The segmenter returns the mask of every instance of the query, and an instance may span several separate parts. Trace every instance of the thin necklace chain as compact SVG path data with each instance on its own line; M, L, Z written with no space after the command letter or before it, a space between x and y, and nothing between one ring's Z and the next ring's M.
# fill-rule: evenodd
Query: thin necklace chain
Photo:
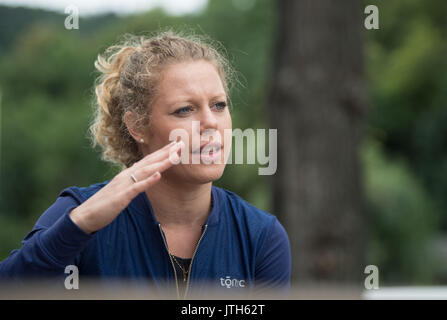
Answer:
M182 265L178 262L174 255L171 254L171 256L176 264L179 266L183 273L183 280L185 283L187 279L187 275L189 271L190 270L185 270Z
M179 266L183 273L183 280L185 283L187 279L187 275L189 271L190 270L185 270L185 269L178 261L174 255L170 253L171 256L176 264ZM213 198L211 195L211 211L213 207Z

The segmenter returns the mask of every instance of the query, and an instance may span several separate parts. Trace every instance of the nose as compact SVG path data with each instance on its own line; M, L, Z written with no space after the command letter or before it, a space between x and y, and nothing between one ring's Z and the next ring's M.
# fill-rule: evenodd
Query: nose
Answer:
M205 107L207 108L202 108L202 111L200 117L200 131L201 135L204 131L210 130L212 131L217 130L218 126L218 120L213 112L210 107Z

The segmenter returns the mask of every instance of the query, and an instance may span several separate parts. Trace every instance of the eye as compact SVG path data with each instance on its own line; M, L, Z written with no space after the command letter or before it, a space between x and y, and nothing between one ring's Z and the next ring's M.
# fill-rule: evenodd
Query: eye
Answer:
M220 102L219 102L215 104L216 109L220 111L224 110L227 106L227 103L224 101Z
M192 110L192 107L191 106L188 106L180 108L175 111L174 110L174 114L182 116L188 115Z

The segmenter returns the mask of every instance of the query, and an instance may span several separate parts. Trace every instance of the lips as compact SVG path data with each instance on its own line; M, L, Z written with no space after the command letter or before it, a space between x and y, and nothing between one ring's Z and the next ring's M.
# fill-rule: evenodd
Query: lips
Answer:
M215 142L212 142L208 143L202 144L200 148L195 150L193 153L196 154L200 154L198 153L204 154L202 153L208 154L212 154L221 150L222 146L220 143Z

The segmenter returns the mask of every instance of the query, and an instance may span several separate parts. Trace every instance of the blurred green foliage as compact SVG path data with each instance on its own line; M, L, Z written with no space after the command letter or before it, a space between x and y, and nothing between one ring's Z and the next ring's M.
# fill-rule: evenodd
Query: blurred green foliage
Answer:
M380 8L381 20L380 30L367 33L366 52L366 63L369 85L371 108L369 123L374 129L375 136L383 142L387 153L394 156L401 156L407 159L409 166L420 179L436 204L442 230L447 230L447 199L443 194L447 186L447 127L445 121L447 114L447 15L447 3L443 1L432 1L422 2L413 0L409 1L376 2Z
M370 105L368 139L365 143L370 146L363 148L366 177L365 183L371 214L372 248L370 252L370 261L378 265L388 281L403 284L436 284L441 273L445 275L445 258L430 249L437 234L447 231L447 199L444 195L447 185L447 118L447 28L447 1L399 1L390 2L372 1L380 8L380 30L366 33L365 60Z
M382 145L377 141L369 139L364 142L362 153L364 168L364 175L368 206L368 210L370 214L368 226L374 232L369 244L368 261L378 266L381 272L381 283L390 283L406 284L410 283L427 284L435 284L437 274L441 272L439 261L435 256L431 255L430 240L437 230L438 222L435 209L429 196L418 179L410 169L405 159L391 159L384 153Z
M158 9L132 16L118 17L110 15L80 19L80 30L65 30L64 25L65 15L30 9L0 7L0 89L2 94L1 117L0 200L0 260L6 257L12 249L20 247L20 241L32 227L36 220L55 200L61 190L71 185L85 186L112 178L117 169L99 161L99 150L92 150L86 133L92 115L93 83L95 76L93 64L96 56L125 33L151 32L170 27L179 30L188 29L200 34L206 34L222 43L239 76L240 84L232 93L233 128L265 128L269 126L265 111L271 107L266 104L276 25L275 4L274 0L256 0L253 7L244 9L230 1L212 0L203 12L180 17L173 17ZM391 2L377 2L380 12L380 30L365 31L365 55L366 79L370 108L365 143L360 151L365 169L365 187L368 206L371 241L368 261L378 266L384 283L432 283L437 281L437 257L430 256L428 247L440 228L445 231L447 227L447 199L442 195L447 186L447 107L446 22L447 2L395 0ZM272 212L270 192L270 177L257 175L257 166L233 165L226 167L224 177L215 184L230 189L260 208Z

